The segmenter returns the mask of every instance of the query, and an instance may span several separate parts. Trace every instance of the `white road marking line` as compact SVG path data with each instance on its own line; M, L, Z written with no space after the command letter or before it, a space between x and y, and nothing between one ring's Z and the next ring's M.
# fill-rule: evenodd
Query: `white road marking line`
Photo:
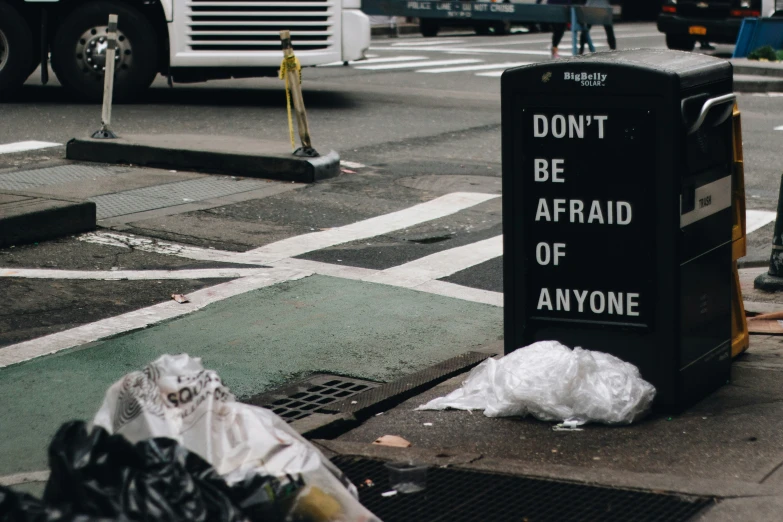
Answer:
M112 232L84 233L78 239L87 242L127 248L197 260L260 265L265 265L273 262L344 243L376 236L444 217L498 197L498 195L479 193L451 193L432 200L395 212L379 216L341 227L292 237L242 253L195 247Z
M464 48L437 47L433 48L429 48L425 51L433 51L451 53L465 53L480 54L484 53L495 54L509 54L526 55L549 56L551 51L547 50L526 50L499 48L486 49ZM571 52L566 50L566 46L561 45L561 56L572 56ZM409 48L408 51L424 51L425 49L421 49Z
M430 67L445 65L453 65L473 63L478 63L482 61L478 59L455 59L453 60L439 60L420 62L411 62L387 64L363 66L358 66L354 69L367 70L386 70L410 68L425 66Z
M746 210L746 236L772 222L776 219L776 212L759 210Z
M779 126L778 126L774 128L774 130L779 131L783 131L783 125Z
M367 280L379 272L378 270L351 266L347 266L302 259L288 258L271 263L273 267L286 268L308 271L321 275L359 281L363 281Z
M72 270L0 268L0 277L38 279L105 280L179 280L222 278L238 278L259 275L265 272L265 268L223 269L196 269L174 270L127 270L105 271L82 271Z
M490 69L505 69L527 65L533 62L504 62L506 63L501 63L477 65L470 66L452 67L429 69L423 69L414 71L418 73L446 73L485 70Z
M322 231L296 236L236 255L232 259L236 263L264 264L290 257L295 257L313 251L357 240L373 237L447 216L498 197L494 194L456 192L395 212L379 216L351 224Z
M357 169L366 167L366 165L360 163L348 161L345 161L341 160L339 165L349 168Z
M428 50L423 43L416 41L410 42L400 42L388 47L370 47L374 50L399 51L421 46L423 50ZM508 42L504 42L504 45L509 46L551 44L551 37L549 38L519 39ZM615 33L618 38L641 38L662 36L662 33L644 33L622 32L615 26ZM591 37L595 46L599 43L606 45L605 34L600 26L595 26L591 31ZM459 42L463 48L478 49L485 47L495 48L497 43L466 44ZM571 36L569 31L564 37L561 46L571 43ZM446 45L458 42L444 41L435 41L434 45Z
M457 39L428 39L426 40L418 40L411 42L400 42L391 44L391 48L399 47L403 47L413 45L429 46L433 45L452 44L462 44L465 40Z
M310 271L319 275L328 276L397 287L494 306L504 307L503 293L473 288L439 280L422 278L416 281L414 286L411 278L403 280L385 276L382 281L377 279L384 271L347 266L343 266L315 261L298 259L285 259L272 264L277 267L295 268ZM445 277L460 270L468 268L478 263L471 264L465 261L459 266L455 265L450 269L431 272L433 276ZM448 258L451 252L458 249L451 249L434 255ZM399 267L395 267L387 270L392 271Z
M39 338L8 346L0 350L0 368L19 363L38 357L51 354L111 336L143 328L161 321L188 314L216 302L257 289L274 285L281 282L297 280L312 275L312 272L287 269L271 268L258 275L234 280L207 288L188 294L190 302L181 304L172 300L117 316Z
M27 472L14 474L10 475L0 476L0 486L8 487L32 482L46 482L50 475L50 471L35 471L33 472Z
M503 307L503 293L488 291L437 280L485 261L502 255L502 235L484 241L444 251L395 267L383 271L347 266L343 266L315 261L298 259L285 259L272 264L277 267L294 268L313 272L320 275L336 277L403 288L494 306Z
M504 71L490 71L492 72L477 73L475 74L476 76L489 77L501 77Z
M232 258L239 253L212 249L207 249L162 241L153 240L137 236L108 232L98 232L79 235L78 239L85 242L125 248L130 248L143 251L204 261L232 262Z
M358 60L349 62L350 65L359 65L379 63L396 62L414 60L423 60L427 58L423 56L397 56L395 57L376 58L365 60ZM334 63L325 64L318 67L330 67L343 66L343 62L332 62Z
M503 236L499 235L482 241L438 252L395 267L380 271L379 273L365 280L369 282L375 282L410 288L413 288L426 282L443 278L458 272L502 255L503 251Z
M0 154L16 153L53 147L61 146L60 143L33 141L24 141L0 145Z
M444 281L433 280L412 288L412 290L428 293L484 304L500 307L504 307L504 298L503 293L467 287Z

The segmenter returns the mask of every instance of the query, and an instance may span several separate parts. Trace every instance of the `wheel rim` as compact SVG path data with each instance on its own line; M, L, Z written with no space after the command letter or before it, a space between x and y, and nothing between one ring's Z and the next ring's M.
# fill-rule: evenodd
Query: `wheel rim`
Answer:
M106 52L108 48L107 26L96 26L85 31L78 40L76 47L76 61L79 68L85 75L102 78L104 74L106 61ZM115 56L115 74L130 67L133 61L133 53L131 41L118 29Z
M0 29L0 71L2 71L6 65L8 61L9 55L9 50L8 41L3 31Z

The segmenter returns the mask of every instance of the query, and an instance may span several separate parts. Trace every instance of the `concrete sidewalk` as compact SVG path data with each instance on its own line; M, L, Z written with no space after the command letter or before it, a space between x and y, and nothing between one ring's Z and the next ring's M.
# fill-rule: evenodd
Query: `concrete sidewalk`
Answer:
M447 462L452 468L533 477L608 487L711 497L718 499L717 504L702 513L699 521L746 520L761 521L781 519L778 509L783 503L783 434L783 344L778 337L754 336L750 352L737 359L733 367L731 382L691 409L677 416L656 415L631 426L586 425L581 432L552 431L553 424L529 418L487 418L480 412L452 411L413 411L417 406L449 393L460 386L465 374L453 378L366 421L358 427L332 440L319 441L323 446L336 454L395 460L415 459L437 467ZM387 448L371 444L379 437L387 434L400 436L412 443L411 448Z
M694 520L704 521L778 521L783 503L783 336L750 335L750 349L734 360L730 382L682 414L655 414L631 426L585 425L582 431L553 431L551 423L528 418L487 418L479 411L414 411L416 407L458 389L468 374L459 375L381 411L340 413L294 422L299 429L321 438L316 442L331 456L349 456L390 461L416 461L435 467L567 482L607 488L712 499ZM747 298L760 299L744 303L751 314L783 310L782 296L753 290L751 280L765 268L742 270L743 291ZM411 443L411 448L395 448L376 445L372 442L384 435L398 435ZM485 350L497 352L501 344L495 343ZM365 402L361 395L351 398L362 406ZM332 417L332 431L324 430Z
M732 58L730 61L734 67L734 81L735 91L740 92L783 92L783 62L764 62L756 60L750 60L743 58Z

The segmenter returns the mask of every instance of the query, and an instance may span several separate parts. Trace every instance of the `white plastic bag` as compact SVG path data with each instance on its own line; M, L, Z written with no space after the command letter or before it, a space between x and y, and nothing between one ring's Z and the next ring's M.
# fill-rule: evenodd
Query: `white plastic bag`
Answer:
M297 500L302 509L313 509L312 502L316 500L322 510L317 519L332 522L381 522L359 503L357 490L330 461L279 417L269 410L237 402L215 371L204 370L200 359L182 355L163 355L140 372L132 372L110 387L93 422L111 433L121 434L134 443L151 437L169 437L207 460L230 485L239 482L250 474L271 475L285 482L288 476L301 477L306 485Z
M517 350L499 359L488 359L472 370L462 387L444 397L435 399L416 409L421 410L441 410L449 408L468 410L483 410L486 416L491 417L532 415L546 421L569 421L573 426L591 422L601 422L609 424L629 424L646 414L655 396L655 388L643 379L635 366L608 354L576 348L572 350L556 341L542 341Z

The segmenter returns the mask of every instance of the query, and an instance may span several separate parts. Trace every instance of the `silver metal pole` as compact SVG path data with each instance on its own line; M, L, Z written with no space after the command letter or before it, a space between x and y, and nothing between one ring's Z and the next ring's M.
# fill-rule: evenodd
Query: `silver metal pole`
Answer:
M102 126L100 130L93 134L92 138L107 139L118 137L110 130L114 79L116 47L117 45L117 33L118 15L110 13L107 31L107 47L105 52L104 81L104 92L102 112Z

